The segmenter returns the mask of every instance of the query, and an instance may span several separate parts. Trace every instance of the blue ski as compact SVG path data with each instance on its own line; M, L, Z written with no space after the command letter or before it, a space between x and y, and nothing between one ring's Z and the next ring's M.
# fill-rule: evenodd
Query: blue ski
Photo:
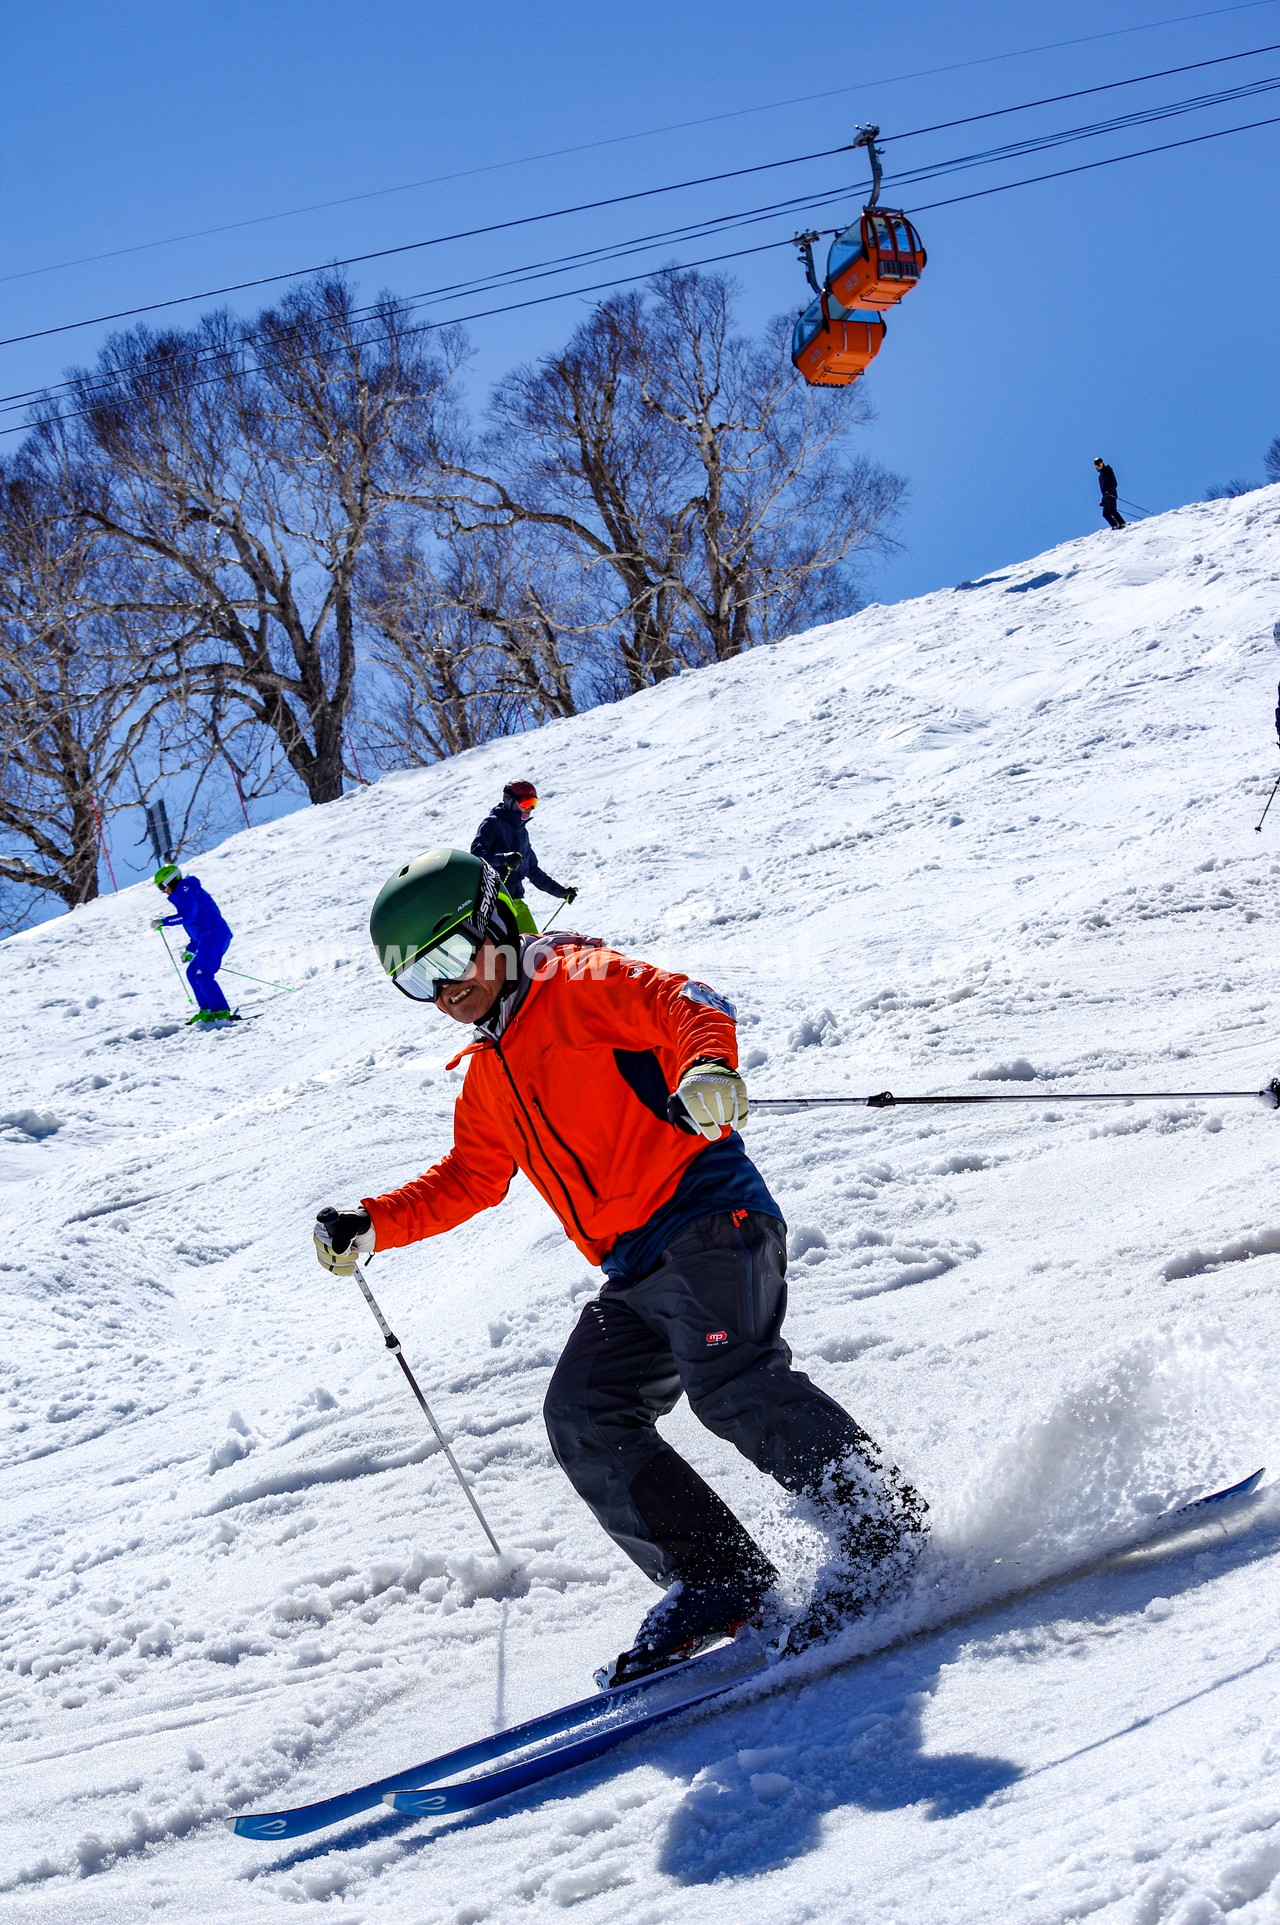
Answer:
M299 1836L385 1804L401 1812L438 1816L477 1808L593 1759L677 1713L705 1704L766 1671L777 1659L776 1651L749 1636L641 1680L602 1692L353 1791L290 1810L227 1819L226 1824L239 1836L271 1841ZM1261 1469L1239 1482L1163 1514L1089 1564L1027 1588L1037 1590L1075 1579L1157 1538L1208 1521L1207 1514L1246 1500L1255 1492L1265 1472ZM1026 1594L1015 1591L912 1634L911 1640L935 1635L970 1617L983 1615ZM468 1772L480 1773L459 1783L440 1783Z
M287 1811L243 1816L224 1821L237 1836L262 1839L285 1839L305 1834L377 1807L387 1795L466 1772L590 1724L598 1737L602 1726L632 1736L638 1716L648 1723L658 1701L664 1708L655 1715L668 1715L732 1687L765 1666L763 1649L755 1646L748 1655L734 1646L720 1647L648 1676L561 1707L399 1773L336 1796Z

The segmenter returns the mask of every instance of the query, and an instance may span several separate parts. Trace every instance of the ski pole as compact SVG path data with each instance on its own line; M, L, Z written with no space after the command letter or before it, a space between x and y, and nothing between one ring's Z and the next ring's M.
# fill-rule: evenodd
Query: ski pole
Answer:
M566 899L562 898L556 908L549 917L539 933L546 933L546 931L556 919L566 905Z
M297 993L297 988L272 982L267 979L262 979L250 974L232 969L223 965L218 970L219 974L226 973L267 986L285 993Z
M1267 814L1276 795L1280 788L1280 775L1272 791L1259 822L1255 827L1255 832L1260 833Z
M1243 1091L1070 1092L1023 1094L976 1094L897 1097L888 1091L865 1097L829 1096L751 1099L750 1110L787 1111L822 1106L859 1106L877 1109L908 1105L940 1105L1031 1102L1043 1103L1154 1100L1172 1100L1249 1098L1262 1100L1269 1108L1280 1109L1280 1078L1273 1078L1263 1089Z
M394 1355L454 1474L496 1555L501 1557L503 1553L432 1412L403 1353L398 1339L390 1329L359 1265L354 1272L355 1279L382 1332L386 1348Z
M160 936L172 965L183 987L185 996L189 1002L194 1000L176 959L164 934L163 928L157 928L157 932Z

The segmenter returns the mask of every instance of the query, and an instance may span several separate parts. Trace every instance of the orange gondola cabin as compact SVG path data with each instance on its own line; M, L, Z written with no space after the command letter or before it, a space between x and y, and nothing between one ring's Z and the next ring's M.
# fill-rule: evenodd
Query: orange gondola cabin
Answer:
M815 299L797 320L793 333L792 360L797 370L809 385L846 386L856 381L879 352L887 332L882 310L897 304L918 282L927 258L918 234L905 212L877 208L882 176L882 153L877 145L878 127L861 127L852 146L867 148L873 173L872 192L859 221L837 234L830 248L824 282L818 282L812 253L818 232L799 233L794 237Z
M832 297L844 306L881 310L897 304L918 282L927 258L917 232L903 211L868 208L857 222L837 236L830 249L825 280Z
M794 327L792 358L797 369L809 385L838 386L851 385L864 372L879 351L887 331L882 315L871 312L853 312L835 300L825 288L798 319Z

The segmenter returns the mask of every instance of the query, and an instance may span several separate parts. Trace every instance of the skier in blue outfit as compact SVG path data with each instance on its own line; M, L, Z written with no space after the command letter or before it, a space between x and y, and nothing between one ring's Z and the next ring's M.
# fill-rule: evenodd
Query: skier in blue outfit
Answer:
M522 894L526 879L546 894L560 897L568 905L576 899L577 888L562 886L542 870L532 849L526 823L539 801L534 783L518 779L505 785L501 801L483 820L472 843L470 853L488 862L498 873L503 890L514 906L517 924L521 933L538 934L537 924Z
M216 976L233 936L215 901L194 876L184 876L178 866L166 863L156 873L154 880L177 912L154 919L152 927L158 929L181 924L189 943L181 958L187 963L187 978L198 1006L191 1023L202 1024L231 1020L232 1014Z

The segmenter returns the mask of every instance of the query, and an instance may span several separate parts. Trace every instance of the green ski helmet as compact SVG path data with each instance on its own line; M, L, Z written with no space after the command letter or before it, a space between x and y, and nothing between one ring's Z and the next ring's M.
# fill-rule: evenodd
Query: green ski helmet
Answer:
M153 878L155 885L162 890L167 891L169 887L182 879L181 869L175 864L169 863L163 865L158 869Z
M369 929L381 965L397 988L414 1000L433 1002L442 983L462 978L483 941L512 942L515 937L514 923L501 892L496 871L482 859L457 849L439 848L422 853L397 871L382 887L371 910Z

